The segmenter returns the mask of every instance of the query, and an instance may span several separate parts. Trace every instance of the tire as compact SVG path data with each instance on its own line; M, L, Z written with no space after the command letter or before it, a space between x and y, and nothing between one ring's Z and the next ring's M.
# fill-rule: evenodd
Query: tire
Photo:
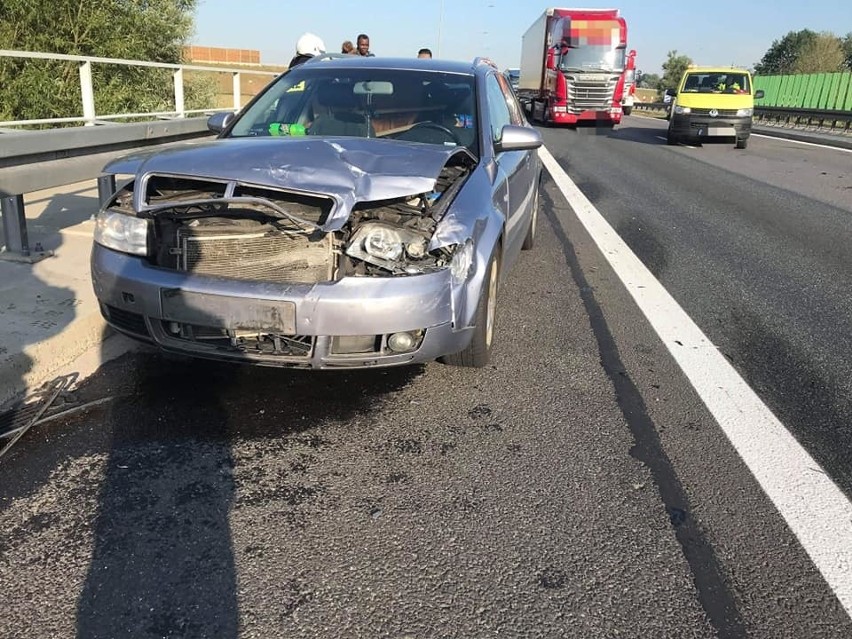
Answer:
M675 145L679 142L678 141L677 137L672 133L671 129L668 129L666 137L666 141L667 145Z
M623 114L626 116L630 116L632 112L632 106L626 106L624 107L623 108Z
M499 277L499 259L494 254L490 259L486 272L486 277L477 307L474 319L475 327L471 341L467 347L460 352L443 356L441 360L444 364L463 367L480 368L487 366L490 362L493 340L497 300L497 292Z
M539 206L539 186L537 183L535 191L530 223L527 234L524 239L522 246L522 250L530 250L534 248L535 242L535 235L537 227L537 222Z
M748 138L738 138L736 141L735 148L738 149L746 149L748 145Z

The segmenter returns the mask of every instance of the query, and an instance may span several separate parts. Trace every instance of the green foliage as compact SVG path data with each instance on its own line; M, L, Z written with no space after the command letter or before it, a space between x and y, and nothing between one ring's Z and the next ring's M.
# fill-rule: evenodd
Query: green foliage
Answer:
M657 85L658 90L663 91L669 88L675 88L689 65L693 64L692 59L685 55L678 55L676 50L667 52L667 60L662 64L663 74Z
M845 60L844 65L847 70L852 70L852 32L849 32L841 41L841 45L843 49Z
M188 110L208 109L216 105L218 86L218 80L215 74L200 72L195 74L184 75L185 108Z
M794 69L803 49L817 37L816 33L807 29L799 31L791 31L779 40L775 40L760 62L754 66L757 75L780 75L794 73Z
M802 74L836 72L843 70L846 62L841 40L831 33L825 32L819 34L808 42L800 49L798 58L793 66L793 72Z
M637 88L647 88L656 89L659 84L661 79L659 74L651 73L646 73L641 76L637 84Z
M195 0L1 0L0 5L0 49L103 57L173 63L182 63L184 45L192 34ZM64 117L80 117L82 113L77 63L1 58L0 65L0 120ZM101 114L175 109L170 71L135 67L95 64L93 70L96 111Z

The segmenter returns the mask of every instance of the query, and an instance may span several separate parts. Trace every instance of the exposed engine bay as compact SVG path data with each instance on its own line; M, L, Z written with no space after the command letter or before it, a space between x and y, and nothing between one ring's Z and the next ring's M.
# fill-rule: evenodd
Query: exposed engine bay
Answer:
M347 276L380 277L416 275L444 268L451 262L455 245L429 251L430 240L475 163L471 155L454 154L440 172L432 191L397 199L355 203L344 226L329 231L323 228L336 204L332 197L220 181L152 174L142 182L144 193L137 213L134 208L134 191L138 184L132 181L117 193L109 209L152 220L148 259L153 265L164 268L226 278L292 284L303 284L337 280Z

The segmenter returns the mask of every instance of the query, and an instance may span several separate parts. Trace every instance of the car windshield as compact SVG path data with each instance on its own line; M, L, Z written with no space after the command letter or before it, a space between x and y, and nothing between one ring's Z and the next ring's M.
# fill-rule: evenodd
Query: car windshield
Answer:
M449 146L466 146L476 155L478 146L476 107L473 76L422 70L349 68L324 68L323 63L306 63L280 77L237 121L229 133L230 137L306 136L340 136L393 139Z
M699 72L687 74L682 91L688 93L750 93L750 87L748 74L741 72Z

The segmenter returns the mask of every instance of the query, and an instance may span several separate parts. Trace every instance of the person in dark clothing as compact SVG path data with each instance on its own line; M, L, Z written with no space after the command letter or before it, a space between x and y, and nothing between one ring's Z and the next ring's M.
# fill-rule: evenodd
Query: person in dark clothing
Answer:
M305 33L298 39L296 47L296 54L289 63L289 69L297 66L318 55L325 53L325 46L323 42L319 37L312 33Z

